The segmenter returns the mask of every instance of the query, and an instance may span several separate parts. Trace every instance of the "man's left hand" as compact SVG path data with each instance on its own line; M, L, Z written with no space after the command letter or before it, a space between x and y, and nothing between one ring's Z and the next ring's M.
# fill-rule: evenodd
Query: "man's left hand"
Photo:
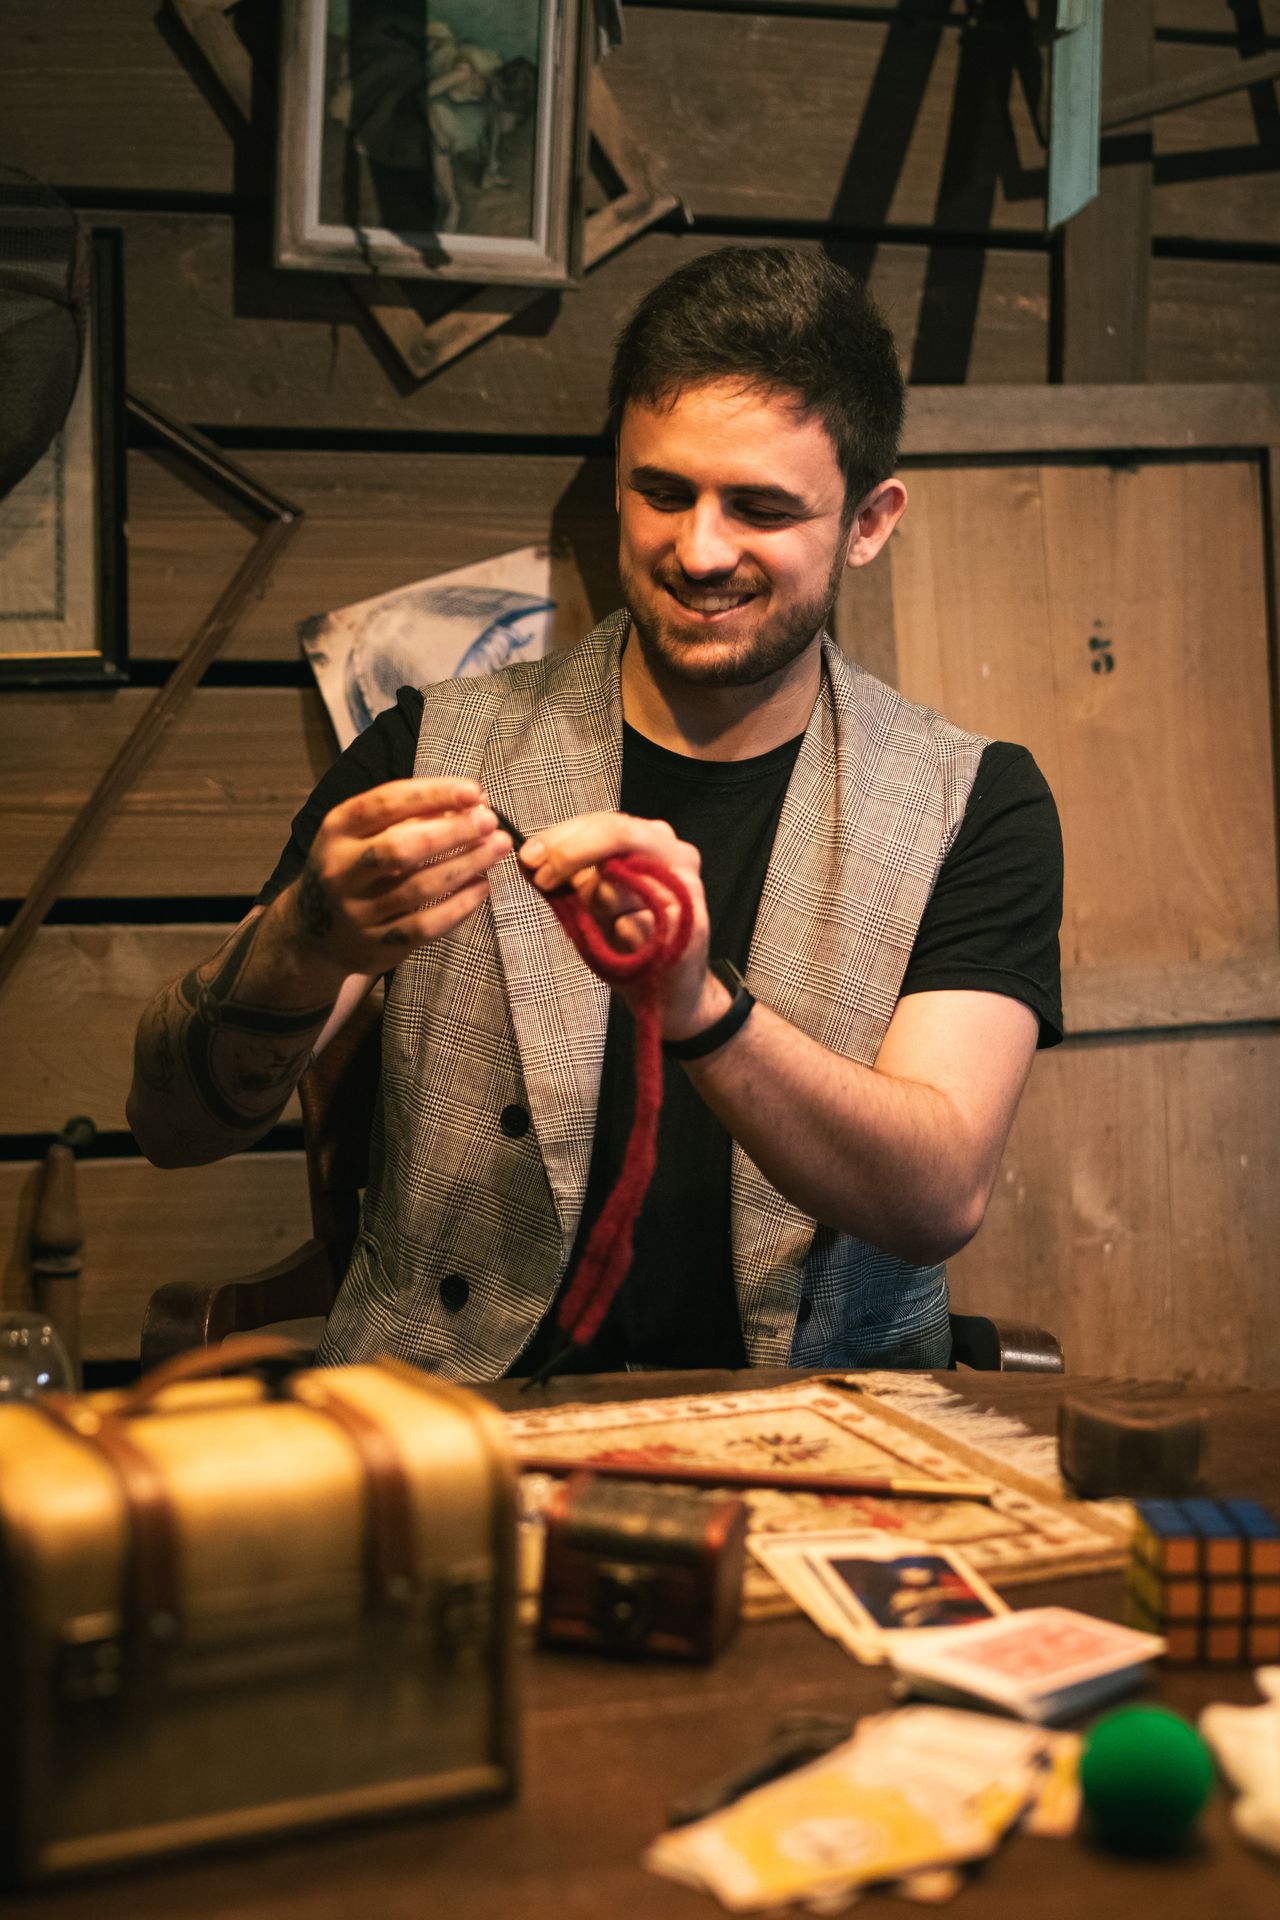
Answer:
M643 854L670 869L684 885L693 909L692 933L682 957L658 980L658 1002L663 1038L680 1039L701 1031L728 1009L729 993L707 968L709 928L699 849L679 838L669 824L611 811L578 816L548 828L525 842L518 856L535 885L546 894L570 884L611 943L623 951L634 950L652 936L654 915L635 893L600 871L611 856ZM624 985L617 989L625 1000L634 1001L635 989ZM673 895L667 911L673 923L679 911Z

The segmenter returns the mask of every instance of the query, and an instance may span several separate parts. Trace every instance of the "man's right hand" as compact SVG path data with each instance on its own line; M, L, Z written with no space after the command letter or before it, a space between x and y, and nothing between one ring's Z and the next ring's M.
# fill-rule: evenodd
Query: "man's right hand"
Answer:
M487 871L512 850L512 843L473 779L415 778L387 782L339 804L326 815L314 839L306 868L287 892L301 945L345 975L385 973L409 952L454 929L488 897Z

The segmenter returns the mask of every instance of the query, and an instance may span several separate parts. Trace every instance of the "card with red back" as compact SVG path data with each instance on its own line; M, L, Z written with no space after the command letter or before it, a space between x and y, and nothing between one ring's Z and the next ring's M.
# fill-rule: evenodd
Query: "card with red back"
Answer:
M992 1621L922 1636L893 1654L895 1664L907 1679L933 1683L1022 1711L1037 1700L1073 1692L1110 1676L1132 1671L1164 1650L1160 1638L1064 1608L1047 1607L1026 1610Z

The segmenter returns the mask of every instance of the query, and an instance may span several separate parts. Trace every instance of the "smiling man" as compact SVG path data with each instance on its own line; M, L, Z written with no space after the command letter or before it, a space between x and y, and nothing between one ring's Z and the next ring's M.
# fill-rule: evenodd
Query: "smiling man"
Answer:
M559 1349L553 1309L621 1164L634 1100L629 1012L585 970L536 893L568 883L623 943L646 932L641 904L600 875L609 855L639 850L673 868L693 899L693 939L659 989L666 1067L657 1173L637 1226L632 1271L581 1368L794 1364L942 1366L949 1358L945 1262L979 1227L1034 1049L1061 1038L1058 967L1062 848L1052 798L1026 752L956 728L859 671L829 639L825 626L845 571L876 559L907 505L895 468L904 394L891 338L860 286L819 254L731 247L695 260L651 291L620 336L611 381L624 605L566 655L400 696L316 788L260 901L218 955L155 998L140 1023L130 1119L147 1153L164 1165L218 1158L266 1131L306 1065L376 975L389 972L381 1115L356 1249L321 1350L333 1362L389 1351L465 1380L536 1370ZM495 808L528 836L516 860Z

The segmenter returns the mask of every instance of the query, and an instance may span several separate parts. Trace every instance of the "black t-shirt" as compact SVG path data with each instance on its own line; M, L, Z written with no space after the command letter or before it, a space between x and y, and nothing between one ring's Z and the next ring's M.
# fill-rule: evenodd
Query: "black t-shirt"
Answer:
M921 920L900 993L956 989L993 990L1025 1001L1039 1017L1041 1048L1062 1039L1058 942L1062 895L1062 849L1056 809L1046 784L1025 748L992 742L981 758L962 823ZM667 1061L655 1176L636 1226L632 1269L596 1339L562 1367L600 1371L632 1366L702 1367L745 1365L733 1278L729 1223L730 1137L675 1062ZM748 760L711 763L670 752L625 727L620 809L641 818L663 818L700 851L713 950L744 969L770 852L800 739ZM423 708L422 693L407 687L330 768L294 821L289 842L258 899L266 903L297 877L322 818L335 804L372 785L412 775ZM594 1141L582 1218L565 1285L622 1162L634 1104L633 1027L624 1003L611 1000ZM534 1372L563 1342L550 1312L514 1370Z

